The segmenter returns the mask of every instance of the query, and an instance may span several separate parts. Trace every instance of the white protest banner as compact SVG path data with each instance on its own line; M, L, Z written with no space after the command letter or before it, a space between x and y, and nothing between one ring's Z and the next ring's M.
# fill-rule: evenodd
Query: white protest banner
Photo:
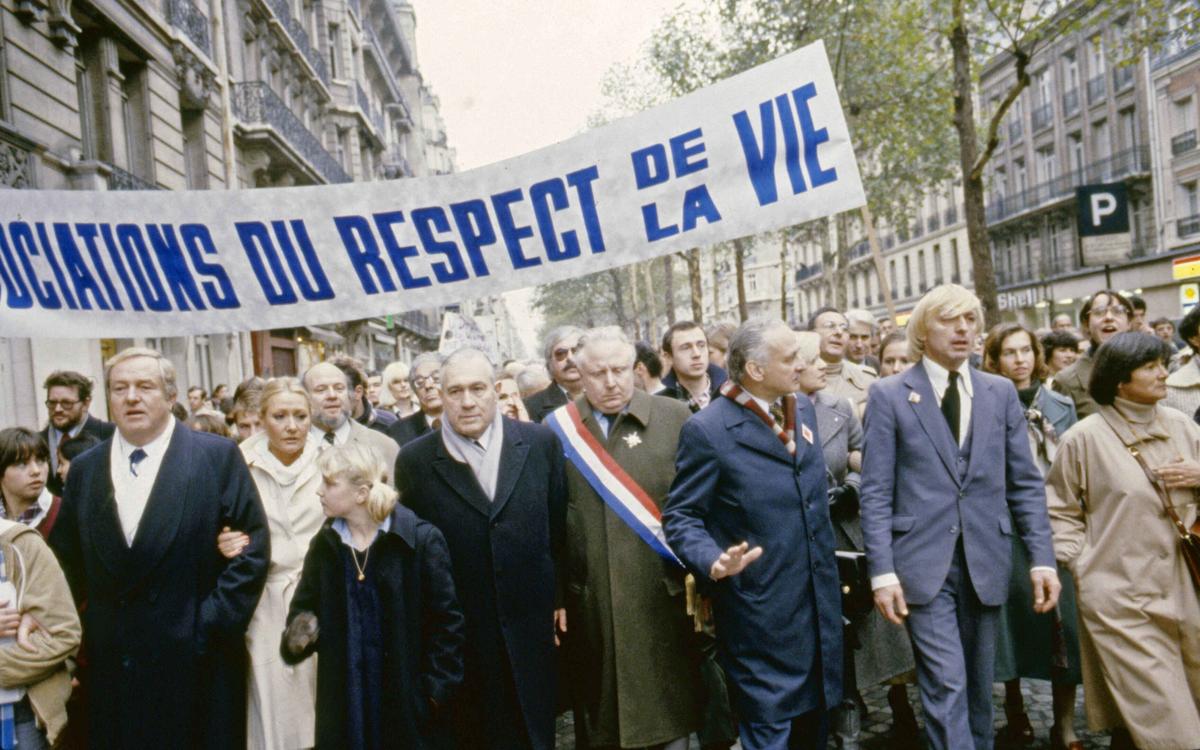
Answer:
M480 350L489 356L494 363L499 361L499 356L496 350L494 339L485 335L475 318L454 312L446 312L443 316L443 322L441 336L438 350L441 355L448 355L461 348L468 347Z
M819 42L689 95L529 154L456 175L383 182L236 191L156 192L3 191L0 195L0 336L51 337L135 337L259 330L366 318L430 307L582 275L677 251L789 226L863 205L864 193L823 44Z

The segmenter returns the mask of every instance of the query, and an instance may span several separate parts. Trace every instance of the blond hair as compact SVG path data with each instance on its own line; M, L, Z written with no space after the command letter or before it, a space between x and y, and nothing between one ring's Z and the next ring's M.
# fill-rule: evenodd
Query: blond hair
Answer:
M111 370L117 365L127 360L139 357L147 357L156 361L165 394L169 398L177 397L176 374L174 366L166 357L156 350L144 347L131 347L118 352L105 363L104 372L104 379L106 391L109 387Z
M906 332L910 358L914 363L924 355L927 333L930 321L936 318L947 317L955 318L969 312L974 312L980 327L983 322L983 314L981 302L971 291L957 284L944 284L934 288L918 301L907 324Z
M261 417L265 419L270 401L275 397L286 394L293 394L301 396L311 416L311 404L309 395L297 377L289 376L281 376L270 379L259 393L257 410Z
M801 357L808 363L812 363L820 354L820 345L821 335L813 331L798 331L796 335L799 346L798 350Z
M318 467L323 477L331 479L345 479L354 485L368 487L367 510L373 521L380 524L392 513L398 498L398 491L386 482L386 466L378 453L368 446L355 443L347 443L339 446L331 446L320 453L317 460Z

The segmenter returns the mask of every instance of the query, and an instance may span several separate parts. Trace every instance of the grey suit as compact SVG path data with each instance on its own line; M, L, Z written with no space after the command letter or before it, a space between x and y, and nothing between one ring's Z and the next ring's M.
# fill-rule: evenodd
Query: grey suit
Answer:
M817 391L811 399L815 409L823 456L825 460L830 487L846 484L858 490L861 483L860 473L849 468L849 458L851 453L862 450L863 434L861 423L847 398L834 396L824 391ZM862 550L862 533L858 519L833 520L839 548L845 548L848 541L854 550Z

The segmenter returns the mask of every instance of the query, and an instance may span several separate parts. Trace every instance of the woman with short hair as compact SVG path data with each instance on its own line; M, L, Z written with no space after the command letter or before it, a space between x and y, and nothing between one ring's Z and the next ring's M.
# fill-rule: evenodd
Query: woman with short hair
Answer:
M395 361L386 366L382 374L383 388L380 395L380 406L389 410L401 419L415 413L417 407L414 398L411 383L409 382L410 368L408 364L399 361Z
M1167 364L1172 353L1164 341L1150 334L1131 332L1115 334L1095 352L1088 391L1098 406L1096 413L1080 421L1061 441L1048 476L1047 492L1056 557L1071 569L1076 582L1085 701L1091 730L1115 729L1112 748L1153 748L1157 750L1194 750L1200 743L1200 597L1187 569L1176 530L1167 514L1167 502L1184 525L1191 527L1197 520L1197 489L1200 485L1200 428L1185 414L1158 404L1167 394Z

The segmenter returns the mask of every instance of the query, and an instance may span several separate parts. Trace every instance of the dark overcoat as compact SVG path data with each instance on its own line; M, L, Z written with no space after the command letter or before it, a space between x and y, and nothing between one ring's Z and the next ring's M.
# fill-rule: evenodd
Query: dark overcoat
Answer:
M82 616L89 666L85 676L91 701L89 743L92 748L227 748L245 746L246 656L244 634L265 582L270 551L266 518L254 484L235 442L226 438L194 431L177 422L131 547L127 545L118 516L110 474L111 440L84 454L71 467L62 508L49 541L58 556L77 602L87 602ZM220 556L216 544L217 535L225 525L248 534L251 542L232 561Z
M115 430L115 425L88 414L80 434L88 433L102 442L112 437ZM52 494L61 496L63 492L63 484L56 472L52 471L47 480L46 486ZM49 449L50 446L49 424L39 433ZM57 457L52 457L52 464L57 464Z
M456 598L446 543L438 530L399 505L392 513L390 530L375 540L369 550L368 569L379 594L383 651L381 711L383 747L403 750L445 746L448 717L441 709L448 705L462 678L463 617ZM294 664L317 652L316 749L337 750L350 747L348 732L348 613L345 565L341 551L345 544L328 522L311 541L287 618L289 624L300 611L317 615L319 633L317 642L301 655L293 655L280 643L283 661Z
M567 403L568 397L561 387L556 383L552 382L549 386L525 399L526 409L532 421L540 423L550 413L559 407Z
M483 747L525 744L519 737L498 736L512 731L518 710L534 749L551 750L554 746L556 663L553 620L556 587L554 554L561 545L565 503L563 457L557 438L548 427L503 418L503 441L494 501L487 498L470 468L449 456L439 432L427 434L402 448L394 473L403 503L443 532L450 551L456 588L465 616L465 681L455 713L460 747ZM511 707L511 718L501 715Z
M717 636L723 665L729 677L735 709L743 721L772 722L786 720L815 709L836 706L842 699L842 612L833 533L828 510L826 472L814 408L807 398L797 398L796 456L790 455L782 442L758 415L722 396L687 420L679 441L676 470L663 518L668 543L712 593ZM763 555L738 574L712 583L708 572L724 549L744 541L763 548Z
M419 409L413 413L396 421L387 427L387 433L400 447L431 431L424 412Z

